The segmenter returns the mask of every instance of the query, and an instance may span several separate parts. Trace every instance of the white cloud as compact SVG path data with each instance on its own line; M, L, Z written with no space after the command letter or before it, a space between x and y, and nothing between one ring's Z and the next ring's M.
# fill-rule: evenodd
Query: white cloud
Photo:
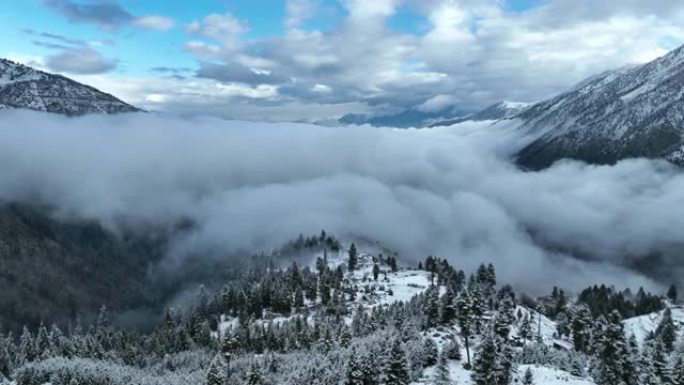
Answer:
M385 0L377 1L347 0L342 3L349 15L338 25L325 32L300 29L298 24L311 17L316 1L292 0L286 4L288 13L283 23L290 28L284 36L247 40L242 37L249 25L230 14L210 15L186 28L190 34L211 40L215 43L193 41L187 44L188 50L198 56L222 61L241 71L234 63L254 69L271 71L272 76L288 84L292 78L297 84L285 94L280 94L280 103L290 103L293 98L308 98L302 102L312 102L310 92L320 83L333 89L322 103L362 103L376 110L429 106L438 95L449 95L460 110L478 109L502 100L536 101L560 92L591 75L629 63L641 63L652 59L672 48L673 42L684 42L684 3L634 0L619 3L606 0L590 1L583 8L568 0L550 0L535 8L521 12L510 12L500 0L435 0L418 2L407 0ZM389 28L391 18L400 11L422 13L425 23L419 33L410 34ZM222 72L216 81L231 77Z
M148 114L69 118L31 112L0 111L0 152L6 172L0 173L0 199L52 205L60 217L96 219L109 226L169 226L182 219L197 223L189 235L175 239L172 255L181 257L189 249L196 255L227 255L240 250L269 249L301 233L317 233L323 228L341 237L371 239L399 253L404 260L417 260L431 254L451 260L459 268L473 269L481 262L495 261L501 279L527 289L548 289L550 282L573 289L596 283L637 286L658 286L630 269L635 259L658 254L661 258L650 273L667 284L681 279L684 266L678 252L684 236L680 230L684 225L684 177L680 171L662 163L644 160L623 161L614 166L591 167L569 161L538 173L520 172L506 160L519 139L504 126L488 126L484 123L460 125L458 129L412 130L369 129L365 127L325 127L297 124L262 124L198 118L184 119Z
M109 72L115 69L117 65L116 61L112 59L107 59L98 52L90 48L86 47L82 48L67 49L57 54L47 57L45 64L50 70L58 72L64 72L72 74L97 74Z
M173 28L175 24L175 20L171 18L157 15L149 15L134 19L132 22L136 26L163 32L167 31Z

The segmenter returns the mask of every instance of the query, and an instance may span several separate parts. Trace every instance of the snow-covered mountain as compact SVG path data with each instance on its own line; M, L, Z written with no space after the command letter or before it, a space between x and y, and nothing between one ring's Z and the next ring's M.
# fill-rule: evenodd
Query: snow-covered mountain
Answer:
M476 121L497 120L513 118L521 113L531 104L519 102L501 101L484 109L477 113L460 118L441 121L432 124L430 127L448 126L468 121Z
M586 80L570 91L532 106L519 115L522 123L521 128L537 138L519 153L517 160L520 165L532 169L541 169L562 158L571 158L598 164L609 164L625 158L636 157L663 158L675 161L683 145L684 126L684 47L680 47L667 55L646 64L634 67L625 67L615 71L609 71Z
M360 125L367 124L378 127L393 127L400 128L423 127L429 126L437 122L443 121L447 119L450 120L461 119L468 114L450 109L443 111L422 111L416 108L412 108L394 114L374 116L368 116L361 114L349 114L345 115L338 120L339 123L349 125Z
M22 108L74 116L96 113L104 113L108 114L141 111L109 94L104 93L92 87L82 84L60 75L51 74L37 70L27 66L0 58L0 109L7 108Z

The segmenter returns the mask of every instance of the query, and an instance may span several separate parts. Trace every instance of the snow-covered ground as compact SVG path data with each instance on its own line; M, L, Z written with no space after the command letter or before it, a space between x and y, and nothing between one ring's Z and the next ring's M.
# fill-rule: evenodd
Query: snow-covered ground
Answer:
M353 288L356 292L356 297L353 302L346 298L348 307L353 310L360 305L368 309L378 306L387 306L396 301L407 301L428 289L431 283L431 274L423 270L402 268L393 273L387 264L377 262L377 257L372 254L360 251L357 269L353 272L346 272L347 251L342 249L339 253L327 254L328 265L334 269L343 264L345 271L343 286L347 289ZM535 311L519 305L515 310L516 320L511 329L511 336L519 339L521 320L530 317L533 340L540 338L544 344L561 349L572 350L573 346L569 339L559 339L556 335L556 325L554 321ZM449 366L451 376L454 384L465 385L473 384L470 371L463 368L466 357L465 345L457 325L435 327L424 332L423 337L434 339L440 351L448 341L456 340L461 347L462 361L450 361ZM521 383L525 371L530 367L534 378L534 385L596 385L590 379L577 377L559 369L537 366L521 365L514 374L514 383ZM624 322L626 335L634 334L639 342L643 341L650 332L656 329L662 318L663 311L625 320ZM684 307L672 307L673 320L679 327L681 338L684 328ZM420 381L412 383L412 385L427 385L434 384L434 367L425 370ZM237 318L223 317L220 326L222 330L236 326ZM280 316L262 321L281 323L295 316ZM470 341L472 360L479 342L476 337ZM373 267L376 262L380 268L380 273L377 281L373 279ZM309 303L309 317L313 317L317 306ZM315 260L323 254L313 256L310 267L315 269ZM345 322L351 323L351 314L345 317ZM485 316L491 317L495 314L489 313ZM444 293L444 287L439 291Z
M655 331L662 320L665 310L662 311L628 319L622 322L624 323L626 336L634 335L636 338L639 344L641 344L651 332ZM684 334L684 308L680 307L671 307L673 323L677 326L678 334L678 341Z

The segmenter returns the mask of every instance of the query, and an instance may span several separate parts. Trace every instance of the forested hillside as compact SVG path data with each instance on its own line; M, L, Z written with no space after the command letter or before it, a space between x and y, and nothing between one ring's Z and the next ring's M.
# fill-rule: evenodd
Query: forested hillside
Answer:
M635 294L602 286L590 287L575 296L553 287L549 295L535 299L497 281L494 265L483 265L470 276L441 258L429 257L413 268L403 266L398 256L365 251L363 246L345 245L324 233L299 239L272 255L258 255L239 265L240 272L215 291L201 286L190 306L182 308L167 307L162 320L151 332L138 332L116 326L116 316L103 307L94 323L73 322L68 328L45 325L16 334L6 334L0 341L0 372L5 382L22 385L125 384L331 384L402 384L475 384L479 385L530 384L680 384L684 376L682 341L683 311L676 307L677 293L673 286L663 297L640 290ZM301 257L279 269L283 252Z

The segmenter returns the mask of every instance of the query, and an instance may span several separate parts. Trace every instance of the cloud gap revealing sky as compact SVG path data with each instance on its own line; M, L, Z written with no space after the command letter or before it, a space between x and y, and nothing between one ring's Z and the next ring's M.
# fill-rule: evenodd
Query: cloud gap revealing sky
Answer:
M532 102L559 93L590 75L612 68L649 61L684 43L684 2L668 0L360 0L201 0L191 1L89 0L5 0L1 15L0 56L75 78L150 110L255 120L310 121L334 119L348 113L387 114L409 109L435 108L453 112L471 112L501 100Z

